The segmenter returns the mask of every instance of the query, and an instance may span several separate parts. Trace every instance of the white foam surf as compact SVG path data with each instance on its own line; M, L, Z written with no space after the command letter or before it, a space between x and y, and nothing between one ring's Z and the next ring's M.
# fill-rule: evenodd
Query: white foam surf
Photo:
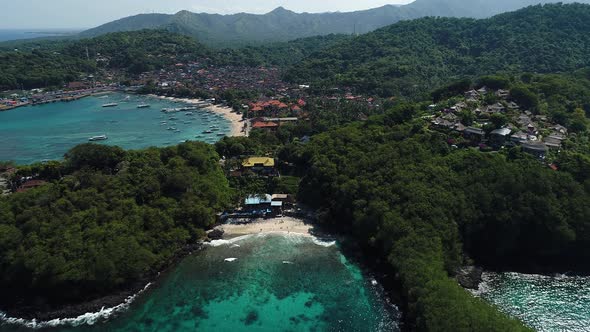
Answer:
M331 240L321 239L316 237L312 237L312 241L317 245L325 247L330 247L336 245L336 241L335 240Z
M98 312L86 313L74 318L60 318L47 321L39 321L35 319L29 320L21 318L8 317L5 313L0 312L0 321L1 321L7 324L15 325L19 325L34 329L49 328L61 326L71 326L76 327L84 325L93 325L98 322L103 321L120 312L127 310L137 297L148 289L153 284L149 283L137 293L129 297L122 303L116 306L108 308L102 308Z
M213 240L209 242L205 244L208 245L212 247L217 247L227 245L233 245L237 242L253 237L253 236L257 234L248 234L250 235L245 235L230 239L226 240L227 239Z

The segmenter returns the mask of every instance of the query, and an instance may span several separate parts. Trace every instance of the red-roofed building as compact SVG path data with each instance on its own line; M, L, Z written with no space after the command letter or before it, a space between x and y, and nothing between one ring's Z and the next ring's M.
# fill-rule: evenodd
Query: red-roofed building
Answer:
M88 87L88 84L87 84L83 82L70 82L67 84L67 88L70 89L83 89Z
M300 107L302 107L306 106L306 102L302 99L299 99L298 102L297 102Z
M252 129L259 129L272 131L276 131L279 126L280 125L274 122L260 121L256 121L252 123Z
M41 180L29 180L21 185L17 190L17 192L25 192L31 189L39 187L44 185L48 182Z

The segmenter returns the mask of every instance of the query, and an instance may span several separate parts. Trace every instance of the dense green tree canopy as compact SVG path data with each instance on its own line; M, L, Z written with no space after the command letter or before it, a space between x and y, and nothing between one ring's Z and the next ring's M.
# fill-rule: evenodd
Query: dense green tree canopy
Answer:
M399 95L414 96L428 91L452 80L500 72L522 72L526 71L545 73L571 71L589 65L590 25L590 6L578 4L566 5L556 4L535 6L481 20L445 18L427 18L401 22L361 36L351 41L338 44L314 54L292 68L286 77L292 81L313 83L317 85L344 85L385 96Z
M167 266L171 258L186 244L197 240L204 235L204 230L216 222L215 214L227 206L230 196L228 184L218 165L218 156L209 145L201 143L186 143L176 147L125 152L118 148L99 145L81 145L69 151L61 168L62 177L56 175L50 183L40 188L0 198L0 286L4 303L16 297L39 296L53 302L72 301L106 293L135 281ZM33 165L34 171L43 172L44 168L56 166Z
M409 305L409 314L421 330L454 330L503 331L517 329L519 325L506 319L458 287L448 276L454 274L455 269L465 263L465 255L488 267L538 271L557 269L590 270L588 251L584 249L590 245L590 193L567 172L555 172L517 151L509 154L486 154L473 150L452 150L447 144L445 135L424 129L422 120L411 120L403 115L406 105L387 115L371 119L363 124L353 124L315 137L310 145L303 147L309 157L305 167L310 168L303 180L299 197L322 212L324 222L339 230L347 230L363 243L384 253L400 274ZM583 180L583 160L563 160Z

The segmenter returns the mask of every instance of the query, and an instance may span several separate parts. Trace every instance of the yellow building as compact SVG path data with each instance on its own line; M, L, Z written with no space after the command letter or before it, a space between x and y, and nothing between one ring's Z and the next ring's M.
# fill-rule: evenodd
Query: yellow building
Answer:
M274 168L275 166L275 161L273 158L265 157L250 157L252 158L245 159L241 165L245 168Z

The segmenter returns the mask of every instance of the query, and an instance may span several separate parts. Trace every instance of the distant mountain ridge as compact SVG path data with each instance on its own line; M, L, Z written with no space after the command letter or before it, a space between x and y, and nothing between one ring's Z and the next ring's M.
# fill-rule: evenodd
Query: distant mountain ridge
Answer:
M516 10L533 4L558 2L553 0L428 0L417 0L407 5L389 5L372 9L352 12L314 13L296 13L281 7L262 15L242 13L229 15L210 14L181 11L173 15L165 14L142 14L125 18L82 32L80 37L93 37L113 32L130 31L145 29L163 29L191 36L210 46L241 46L245 44L290 40L318 35L367 33L402 20L431 16L486 18L503 12ZM565 3L574 2L590 3L590 0L580 0L576 1L560 1Z
M451 81L505 72L512 73L548 73L571 72L590 66L590 4L546 4L534 6L484 19L426 17L410 21L400 22L328 47L315 52L288 70L285 78L290 81L325 88L345 86L364 92L374 93L384 96L414 96L422 92L431 91Z

